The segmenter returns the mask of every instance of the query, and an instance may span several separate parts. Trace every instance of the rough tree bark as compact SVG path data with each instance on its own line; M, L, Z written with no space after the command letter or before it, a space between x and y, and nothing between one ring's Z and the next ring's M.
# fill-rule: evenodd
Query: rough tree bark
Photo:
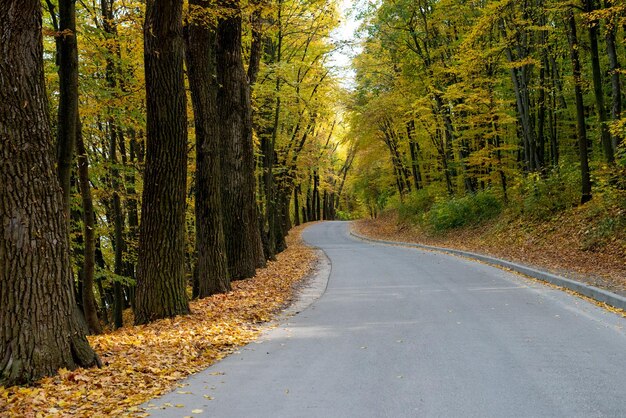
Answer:
M250 95L250 89L243 65L241 51L241 13L238 3L223 0L219 2L227 11L227 15L218 23L217 38L217 71L220 88L217 99L219 109L222 177L222 197L227 257L231 279L242 279L254 276L256 268L266 265L258 223L255 193L254 160L252 137L252 129Z
M143 197L142 202L135 314L135 324L142 324L161 318L189 313L189 309L185 286L185 212L187 149L187 131L186 102L183 67L184 53L184 43L182 35L182 0L148 0L144 28L144 51L146 84L147 142Z
M9 386L33 381L40 377L53 374L60 368L88 367L101 363L85 337L86 331L77 308L72 285L68 227L63 209L63 194L55 171L54 148L51 135L43 69L43 56L41 3L37 0L8 0L0 9L0 111L0 212L2 219L3 238L0 242L0 385Z
M63 194L63 201L64 209L69 222L70 190L70 180L73 164L74 149L76 142L78 115L78 59L76 29L75 0L59 0L59 39L57 43L59 64L59 95L57 141L57 171Z
M213 294L226 292L231 289L228 268L223 227L220 160L219 149L219 123L216 103L218 89L215 58L216 40L215 27L210 26L208 17L210 2L203 0L190 0L191 13L187 31L187 43L186 56L189 82L193 107L196 138L196 181L195 194L196 242L197 260L194 273L198 281L198 297L203 298Z

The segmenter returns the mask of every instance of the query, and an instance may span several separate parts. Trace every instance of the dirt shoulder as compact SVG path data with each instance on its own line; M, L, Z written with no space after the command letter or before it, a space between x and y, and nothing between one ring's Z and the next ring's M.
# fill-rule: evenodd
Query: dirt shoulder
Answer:
M370 219L356 221L353 225L355 232L369 237L395 241L413 242L428 245L453 248L492 256L535 267L626 296L626 243L623 236L600 237L595 233L593 223L583 211L571 210L547 222L529 223L503 216L493 221L476 226L456 229L445 233L434 234L418 226L401 223L395 213L387 213L374 220Z

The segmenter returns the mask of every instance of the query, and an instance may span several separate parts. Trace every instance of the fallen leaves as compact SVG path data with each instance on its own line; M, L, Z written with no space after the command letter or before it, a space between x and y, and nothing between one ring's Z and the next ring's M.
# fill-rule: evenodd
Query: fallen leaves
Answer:
M316 258L314 251L303 244L299 238L302 227L292 229L288 238L289 248L277 256L277 261L268 263L268 267L259 270L253 279L234 282L232 292L190 302L192 314L163 320L146 325L125 327L103 335L88 337L93 347L100 355L104 365L101 369L60 370L58 375L42 379L30 387L0 387L0 416L41 417L82 417L129 416L139 413L138 405L175 388L177 380L203 369L259 336L263 323L268 321L293 298L294 286L311 272ZM192 413L202 413L200 409Z

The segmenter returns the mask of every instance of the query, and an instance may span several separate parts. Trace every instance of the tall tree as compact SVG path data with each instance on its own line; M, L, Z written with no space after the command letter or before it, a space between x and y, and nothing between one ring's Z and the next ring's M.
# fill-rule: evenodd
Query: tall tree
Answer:
M44 83L41 4L39 0L9 0L0 9L0 37L2 41L0 59L0 211L2 218L3 238L0 248L0 385L8 386L32 381L42 376L53 374L60 368L90 367L99 363L99 359L88 343L74 297L70 259L68 227L63 207L63 193L55 172L54 155Z
M97 307L93 291L95 270L95 218L91 188L89 177L89 162L87 153L82 135L82 130L78 122L77 146L78 174L82 205L83 239L84 245L82 270L83 274L82 305L83 310L89 329L91 333L98 334L102 332L102 328L97 313Z
M197 281L197 296L201 298L217 293L222 293L230 290L230 285L223 227L220 157L220 147L219 124L217 104L217 95L219 88L216 71L216 46L215 17L209 8L210 2L205 0L190 0L191 13L189 22L187 26L186 53L188 76L194 113L196 141L195 210L196 220L196 245L197 259L194 274Z
M620 77L620 73L621 69L618 57L616 44L617 44L616 36L618 20L618 13L613 12L608 15L606 21L605 38L606 44L606 48L609 64L609 73L611 77L611 90L612 94L611 117L614 122L621 118L622 106L622 97ZM613 152L617 150L619 142L618 134L612 135L612 144ZM605 0L604 4L607 9L613 5L613 1L609 0Z
M570 47L570 56L572 64L575 90L576 114L576 119L581 179L582 190L581 203L584 203L592 199L591 188L591 184L588 157L588 142L586 130L584 106L582 90L582 76L579 52L579 42L577 34L577 27L574 13L572 9L567 11L565 21L567 28L567 34Z
M220 125L222 184L222 195L224 219L224 229L229 272L232 279L241 279L254 276L256 268L265 264L258 222L255 194L254 159L252 132L250 89L243 65L241 49L242 20L239 2L221 0L217 3L224 7L225 15L219 22L217 32L217 71L220 88L217 97Z
M599 25L599 20L591 18L588 24L588 30L592 71L593 86L599 125L601 142L605 158L608 163L614 163L614 151L608 124L608 118L605 105L604 96L604 90L602 78L602 72L600 64L598 41ZM588 13L593 13L597 7L597 0L583 0L583 8Z
M144 52L146 85L147 143L143 197L142 202L135 314L135 323L142 324L161 318L189 313L189 309L185 286L185 209L187 157L187 131L186 102L183 67L184 55L184 43L182 35L182 0L147 0L144 28Z
M116 278L113 284L114 299L113 310L113 321L116 328L123 327L123 315L124 300L122 284L118 278L124 273L124 267L123 255L125 251L125 243L123 235L124 225L124 219L120 194L121 184L118 166L117 149L124 144L124 137L112 113L112 109L107 108L106 132L108 136L108 152L110 179L112 194L109 204L110 208L109 218L113 226L113 245L115 253L114 258L114 271ZM117 96L118 81L119 77L116 61L119 61L120 50L117 37L117 28L114 13L114 0L101 0L100 5L102 17L102 27L105 35L107 50L105 76L107 87L113 92L113 96Z
M78 55L76 31L76 17L75 0L59 0L59 29L57 45L57 51L59 70L59 98L57 136L57 167L59 179L62 188L64 201L64 209L69 221L70 193L70 180L72 169L78 124Z

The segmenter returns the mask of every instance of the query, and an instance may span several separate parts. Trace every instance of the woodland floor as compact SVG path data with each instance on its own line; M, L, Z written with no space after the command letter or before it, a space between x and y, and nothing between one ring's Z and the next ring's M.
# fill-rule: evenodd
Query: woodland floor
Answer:
M207 367L242 346L257 338L270 320L291 301L297 288L315 267L316 253L301 242L300 235L303 227L296 227L290 231L287 250L277 256L277 261L271 262L252 279L233 282L233 292L190 302L192 314L159 321L143 326L127 326L101 335L88 337L92 346L101 357L104 367L97 369L60 370L59 375L42 379L29 387L0 387L0 416L19 417L102 417L139 415L138 404L175 389L178 380ZM132 325L132 315L129 311L125 316L127 323Z
M396 214L392 212L385 213L377 218L357 221L354 225L355 231L366 236L389 240L420 243L428 245L453 248L490 255L537 267L554 273L626 296L626 231L618 231L605 237L597 231L601 227L595 224L592 211L588 208L582 207L565 211L548 221L541 222L516 219L503 214L497 219L474 226L455 229L444 233L433 233L416 225L399 222ZM619 212L616 217L625 215Z

